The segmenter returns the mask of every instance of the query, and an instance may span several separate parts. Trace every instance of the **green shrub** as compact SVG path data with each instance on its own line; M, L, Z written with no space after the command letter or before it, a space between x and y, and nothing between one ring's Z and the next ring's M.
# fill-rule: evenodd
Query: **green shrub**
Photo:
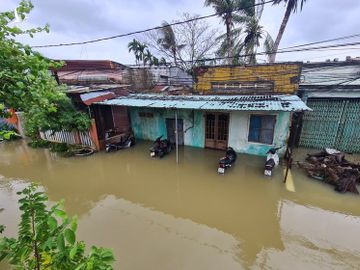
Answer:
M16 132L11 130L0 130L0 140L14 140L20 138L22 137Z
M17 194L23 197L19 200L21 216L17 238L0 237L0 261L5 260L16 269L21 270L94 270L111 270L114 259L112 251L108 249L93 246L87 254L85 251L85 242L76 240L77 221L77 217L69 218L63 208L63 202L59 202L50 208L47 207L48 199L44 192L38 190L36 184L32 184ZM0 233L4 231L4 226L0 226Z
M52 152L59 153L63 153L68 151L69 150L69 146L65 143L58 143L52 142L50 147L50 151Z
M33 139L32 141L28 143L28 145L34 148L49 148L51 146L51 142L45 140L39 139Z

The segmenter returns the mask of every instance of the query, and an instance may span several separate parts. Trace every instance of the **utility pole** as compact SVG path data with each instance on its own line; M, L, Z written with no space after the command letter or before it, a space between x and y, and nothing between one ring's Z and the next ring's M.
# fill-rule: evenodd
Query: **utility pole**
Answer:
M179 156L178 141L178 121L177 110L175 110L175 134L176 150L176 163L179 163Z

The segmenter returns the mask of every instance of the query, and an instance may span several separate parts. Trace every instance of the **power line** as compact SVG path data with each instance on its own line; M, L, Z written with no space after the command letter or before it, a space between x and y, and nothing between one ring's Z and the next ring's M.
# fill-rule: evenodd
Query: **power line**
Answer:
M302 48L294 49L283 48L277 51L276 53L278 54L285 53L302 52L307 51L317 51L326 49L327 50L334 50L338 48L343 48L343 47L360 45L360 41L356 42L335 44L329 45ZM238 59L238 58L254 56L261 55L267 55L275 52L270 52L262 51L262 52L243 54L238 55L229 57L219 57L200 59L195 62L200 63L204 63L212 61L217 61L231 59ZM192 63L195 61L191 60L183 60L180 62L185 63ZM143 65L138 65L134 64L136 65L126 65L132 67L138 66L142 66ZM300 45L296 45L299 46L300 48Z
M350 46L360 45L360 40L359 42L347 43L337 44L322 46L314 47L299 49L287 50L283 49L279 51L276 52L277 54L282 53L300 52L305 51L310 51L326 49L327 49ZM229 57L219 57L204 59L198 61L200 62L213 61L220 60L231 59L243 57L247 57L257 55L265 55L270 54L275 52L268 52L262 51L264 52L255 53L245 54ZM190 61L183 61L186 62L192 62Z
M356 37L360 37L360 34L351 34L353 35L349 35L335 38L319 41L308 43L303 44L299 45L296 45L284 48L282 49L290 49L295 48L308 46L320 44L325 43L336 41L347 39L355 38Z
M277 53L283 53L298 52L310 50L316 50L320 51L322 50L326 51L331 50L360 50L360 47L348 48L337 48L339 47L354 46L360 44L360 43L355 43L339 44L335 44L329 45L322 47L318 47L302 48L303 47L307 47L312 45L325 43L358 37L360 37L360 34L353 34L351 35L338 37L330 39L318 41L286 47L278 49ZM177 58L180 62L187 63L199 62L198 63L209 61L221 60L225 60L231 58L237 58L250 56L257 55L265 55L272 52L267 52L263 51L258 53L252 54L241 55L229 57L223 57L209 58L199 59L195 61L193 60L184 60ZM143 67L143 64L123 64L130 67ZM301 48L303 49L295 49L297 48ZM296 50L289 50L294 49Z
M49 48L56 47L71 46L88 44L100 42L114 39L119 38L130 36L147 32L155 30L157 30L171 26L178 25L194 21L199 20L207 19L213 17L221 15L227 13L225 12L221 13L216 13L197 17L182 21L179 21L167 24L163 26L159 26L142 30L135 31L123 34L120 34L101 38L90 40L78 42L74 42L66 43L54 44L40 45L30 46L33 48ZM275 1L273 0L268 0L270 1L265 1L260 3L256 3L253 5L248 6L241 8L245 9L258 6L267 4L272 3ZM232 12L240 11L241 9L237 9Z

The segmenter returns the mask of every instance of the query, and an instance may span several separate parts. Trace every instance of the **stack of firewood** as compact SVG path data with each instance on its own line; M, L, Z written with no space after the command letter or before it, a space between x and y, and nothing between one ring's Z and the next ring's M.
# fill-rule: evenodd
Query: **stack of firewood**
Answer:
M315 179L323 181L327 183L335 186L335 190L342 193L349 192L360 194L356 186L360 181L360 164L356 164L349 161L345 159L345 154L336 150L332 149L326 149L323 151L318 153L312 154L308 154L305 162L298 162L298 165L302 168L306 170L309 176Z

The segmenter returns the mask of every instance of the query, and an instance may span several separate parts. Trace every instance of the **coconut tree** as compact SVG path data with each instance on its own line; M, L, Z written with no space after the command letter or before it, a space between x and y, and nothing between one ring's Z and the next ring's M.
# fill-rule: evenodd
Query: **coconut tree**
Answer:
M301 11L306 0L274 0L273 5L282 4L282 3L286 4L286 10L276 39L274 43L273 53L272 54L270 58L270 62L273 63L275 62L277 52L283 35L290 17L291 13L293 13L297 12L299 6Z
M232 44L232 64L256 64L256 53L258 48L263 40L263 46L267 52L272 50L272 46L273 42L272 38L268 32L263 29L265 28L258 23L262 15L263 9L263 5L259 5L254 7L253 7L251 12L248 13L252 16L241 15L243 16L235 16L233 19L234 25L239 25L239 27L234 27L231 32ZM226 55L227 43L224 39L225 35L221 35L218 39L223 40L218 51L218 55L222 56ZM260 3L264 1L256 1L256 3Z
M158 38L157 42L163 49L167 51L171 54L174 61L175 66L177 66L177 57L178 51L185 47L185 44L178 44L176 38L176 36L170 24L165 21L162 23L162 27L160 30L160 38Z
M205 0L205 6L209 6L213 7L218 15L223 21L226 27L226 44L225 42L227 54L230 64L232 61L234 41L233 34L234 18L239 22L245 17L254 15L254 4L257 2L254 0Z

